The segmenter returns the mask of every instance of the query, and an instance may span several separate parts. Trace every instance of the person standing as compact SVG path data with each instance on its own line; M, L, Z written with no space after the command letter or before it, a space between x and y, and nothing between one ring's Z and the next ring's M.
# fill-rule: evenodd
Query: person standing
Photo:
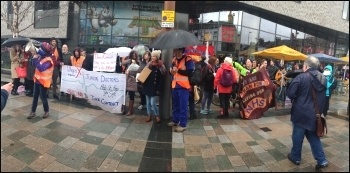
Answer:
M11 48L10 52L11 66L11 76L13 83L14 86L12 91L11 92L12 95L19 95L17 91L18 88L20 84L20 79L17 74L16 68L19 68L20 66L21 60L22 62L23 54L20 45L15 45Z
M36 54L35 51L31 51L33 52L27 52L29 55L27 63L27 74L26 79L27 83L26 84L28 89L28 93L27 91L26 96L33 97L34 89L34 76L36 67L33 63L33 56Z
M64 65L68 65L70 60L70 58L72 55L71 51L70 53L68 47L66 44L63 44L62 47L62 56L60 64L60 78L61 80L62 70L62 66ZM64 94L64 92L61 92L61 96L65 95Z
M57 39L54 37L52 37L50 41L51 47L51 54L52 60L54 63L54 69L52 77L52 86L53 98L55 99L59 99L59 97L57 95L57 89L58 89L57 85L57 81L60 74L60 69L61 67L60 62L62 62L61 57L62 59L62 53L61 49L57 47L57 43L58 43Z
M70 57L70 61L69 61L68 65L77 67L82 68L83 63L85 59L85 57L81 55L81 51L79 47L75 48L73 52L74 54Z
M5 108L8 98L9 95L13 88L13 84L11 82L6 84L2 86L1 87L1 111Z
M52 52L50 44L46 42L43 42L40 47L38 54L33 55L33 63L36 67L34 77L34 92L32 105L31 112L27 117L27 119L30 119L36 116L35 112L37 107L39 95L41 99L41 100L43 104L44 112L45 112L43 116L41 117L44 119L49 117L49 107L46 95L47 91L50 87L51 85L54 68L54 63L51 57L52 56Z
M141 58L140 66L138 72L138 73L142 73L141 72L144 68L151 60L151 53L150 51L146 51L143 55L142 60ZM141 110L143 109L146 108L146 97L143 93L143 89L141 83L139 82L137 82L139 92L141 101L140 107L139 105L138 109Z
M278 69L277 65L276 67L274 61L272 60L270 60L270 64L271 65L267 66L267 70L270 78L272 81L275 80L275 77L278 70Z
M88 71L93 71L93 63L94 55L96 52L94 48L93 52L86 54L86 57L83 63L82 68L83 68Z
M221 66L218 70L214 80L214 92L218 92L219 93L220 105L221 110L220 111L220 115L217 116L217 118L225 118L229 117L229 113L228 111L230 104L229 100L231 96L233 83L237 83L236 75L235 74L232 65L232 58L228 57L226 57L223 64ZM224 81L231 84L232 85L228 85L224 86L222 81ZM231 76L231 78L227 77Z
M173 116L172 117L172 121L167 124L169 127L176 126L175 130L177 132L182 132L186 129L188 116L187 117L188 107L189 92L190 86L189 78L192 74L194 69L194 64L190 56L183 55L186 48L178 48L174 50L174 56L172 63L172 67L170 68L170 72L173 76L172 83L172 112Z
M138 59L139 59L136 50L135 52L134 50L129 53L128 59L123 62L122 65L125 65L126 70L125 73L127 75L126 88L127 91L129 95L129 107L128 111L126 115L129 116L133 114L134 107L135 93L137 90L136 74L137 74L139 67L135 68L128 68L132 65L135 66L139 64Z
M275 77L276 83L276 94L275 92L277 102L277 106L284 107L285 103L286 86L288 78L285 76L286 74L285 66L283 64L277 72Z
M212 111L210 108L214 92L215 67L217 59L216 57L212 56L210 56L207 65L203 67L202 74L202 86L203 96L201 102L201 109L200 114L207 115L208 113L212 113ZM205 106L206 104L206 108L205 110Z
M337 81L333 76L332 66L330 65L326 65L328 66L325 66L323 73L326 77L327 82L326 89L326 103L324 107L324 110L322 111L324 116L326 117L329 109L329 104L333 90L335 89L337 85Z
M164 65L162 61L160 59L159 61L161 51L153 51L151 55L151 61L145 66L151 69L151 73L150 74L146 80L142 85L142 93L145 95L146 99L147 111L148 117L145 122L149 122L152 120L151 113L152 109L157 123L161 122L160 121L159 110L156 103L156 97L162 93L163 83L164 79L163 77L165 74L166 70Z
M317 70L319 65L319 61L316 57L308 56L304 62L303 67L304 72L296 76L292 81L287 91L287 95L292 101L291 116L291 120L293 124L292 141L292 148L290 152L287 157L290 161L296 165L300 165L302 153L302 149L304 137L307 139L310 144L311 149L313 156L317 162L316 169L324 168L328 166L328 162L325 155L321 141L316 132L316 118L315 105L312 93L314 89L316 96L316 100L320 113L323 112L323 105L325 105L326 99L326 79L324 75Z

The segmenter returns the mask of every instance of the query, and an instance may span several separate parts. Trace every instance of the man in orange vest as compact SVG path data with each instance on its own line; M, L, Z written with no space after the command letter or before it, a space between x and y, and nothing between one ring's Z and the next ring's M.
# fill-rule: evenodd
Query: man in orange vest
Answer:
M52 82L52 86L53 98L58 99L60 98L57 95L57 88L58 90L57 84L57 80L60 75L60 71L61 65L60 67L60 62L62 62L62 52L60 48L58 47L57 46L58 42L56 38L54 37L52 37L50 41L51 45L51 57L54 64L54 68Z
M42 115L43 120L49 116L49 107L47 99L46 94L51 85L53 72L54 68L54 63L52 60L51 47L49 43L45 42L43 42L40 47L38 54L34 54L32 62L35 67L36 67L34 77L34 87L33 100L32 105L31 112L27 117L27 119L30 119L36 116L35 114L38 102L39 95L43 104L44 112L45 112L43 116Z
M175 129L176 132L182 132L186 129L188 117L187 118L189 91L191 86L190 85L189 77L191 77L194 69L194 64L191 57L183 55L186 48L179 48L174 50L174 57L173 61L171 69L170 67L170 72L173 76L172 85L172 112L173 116L172 117L172 121L167 124L169 126L177 126Z

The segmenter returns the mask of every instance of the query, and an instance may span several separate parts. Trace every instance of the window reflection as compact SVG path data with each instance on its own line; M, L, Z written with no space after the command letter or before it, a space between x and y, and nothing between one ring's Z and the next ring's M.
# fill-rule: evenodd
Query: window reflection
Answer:
M291 35L291 28L281 25L277 24L276 34L279 35L286 37L290 37Z
M256 29L259 29L260 21L260 17L255 16L248 13L243 12L243 16L242 25L245 26Z
M257 43L258 39L258 30L252 29L246 27L242 27L241 38L241 44L246 45L254 44L255 45Z
M242 19L242 11L231 11L231 13L233 16L233 24L236 25L241 25ZM228 22L228 17L230 13L230 11L221 11L219 15L219 21L222 22Z
M258 50L261 50L274 47L275 45L275 35L273 34L261 31L260 31L259 35L258 46Z
M276 25L276 23L270 21L265 19L261 18L260 30L265 31L272 33L275 33Z
M200 15L199 22L202 23L208 23L210 21L217 22L219 18L219 12L213 12L209 13L204 13Z

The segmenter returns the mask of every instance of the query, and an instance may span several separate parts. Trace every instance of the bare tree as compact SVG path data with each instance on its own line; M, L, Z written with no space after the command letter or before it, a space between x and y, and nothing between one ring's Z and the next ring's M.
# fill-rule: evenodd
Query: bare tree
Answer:
M48 17L58 16L67 14L69 10L62 10L64 6L63 7L60 3L61 1L7 1L1 1L1 21L6 23L8 27L11 31L13 35L13 37L18 37L19 33L20 33L25 30L39 22L41 20ZM59 5L58 9L56 10L44 10L44 13L40 16L36 17L32 22L28 22L29 19L28 16L32 16L35 11L35 3L42 3L41 5L48 7L49 7L55 3L59 3ZM67 7L70 3L74 3L70 0L69 3L64 3ZM24 20L28 20L26 21L24 23Z

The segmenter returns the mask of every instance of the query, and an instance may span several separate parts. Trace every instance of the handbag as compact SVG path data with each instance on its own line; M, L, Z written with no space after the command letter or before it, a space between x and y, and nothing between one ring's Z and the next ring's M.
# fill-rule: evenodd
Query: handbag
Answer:
M26 78L27 76L27 71L26 67L18 67L15 69L17 74L18 78Z
M319 110L316 97L316 95L313 85L312 88L312 92L314 104L315 111L316 113L316 133L318 137L323 137L326 133L327 135L327 126L326 121L324 117L324 115L319 113Z

